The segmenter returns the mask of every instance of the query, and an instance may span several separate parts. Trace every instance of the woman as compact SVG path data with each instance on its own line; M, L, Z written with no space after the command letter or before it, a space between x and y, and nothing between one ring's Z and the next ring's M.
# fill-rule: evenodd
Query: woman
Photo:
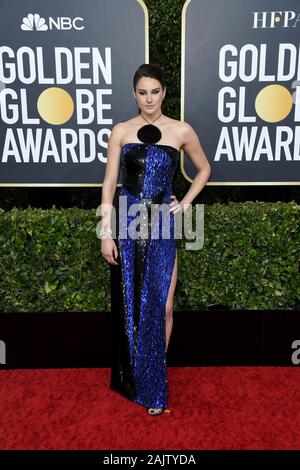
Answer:
M136 71L133 80L133 94L139 108L139 114L125 122L120 122L113 127L108 144L108 158L102 190L101 210L101 254L110 263L111 285L111 300L113 335L113 353L110 388L129 399L146 407L150 415L160 415L163 411L167 412L167 374L166 355L173 324L173 300L177 279L177 255L174 231L174 214L185 211L205 185L210 175L210 166L202 149L197 135L189 124L171 118L163 114L161 109L166 93L164 73L160 67L154 64L143 64ZM190 157L198 172L185 197L179 202L173 192L173 177L179 161L180 148ZM122 171L122 185L116 192L120 163ZM115 210L115 238L112 224ZM155 217L152 212L155 207L164 210L158 210ZM161 232L168 227L168 236ZM166 223L166 207L168 212Z

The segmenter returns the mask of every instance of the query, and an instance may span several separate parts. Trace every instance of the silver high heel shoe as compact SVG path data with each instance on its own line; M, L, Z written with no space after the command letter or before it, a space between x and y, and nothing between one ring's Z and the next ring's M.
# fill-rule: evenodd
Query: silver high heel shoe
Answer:
M147 410L149 415L154 416L158 416L162 414L163 413L170 413L170 411L167 407L166 409L162 408L148 408L148 410Z

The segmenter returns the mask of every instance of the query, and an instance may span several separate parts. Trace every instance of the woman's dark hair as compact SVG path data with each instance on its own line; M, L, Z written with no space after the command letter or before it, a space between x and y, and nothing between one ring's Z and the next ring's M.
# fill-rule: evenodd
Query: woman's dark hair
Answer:
M143 64L139 66L139 67L136 71L133 78L133 85L135 92L136 90L137 83L141 77L148 77L156 79L161 83L163 89L166 85L165 80L165 75L163 70L156 64Z

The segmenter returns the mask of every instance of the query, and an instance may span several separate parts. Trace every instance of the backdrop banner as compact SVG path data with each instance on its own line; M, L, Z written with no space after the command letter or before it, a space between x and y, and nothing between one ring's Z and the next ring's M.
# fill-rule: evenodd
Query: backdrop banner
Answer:
M300 24L300 4L298 0L252 0L248 2L237 0L188 0L183 7L182 22L182 118L192 125L201 138L201 143L213 170L208 185L216 184L227 185L300 184L300 48L299 44ZM182 170L185 177L191 182L195 175L194 164L182 154Z
M69 186L102 186L107 156L107 142L114 124L138 113L131 91L133 87L132 75L139 65L148 61L148 12L143 2L134 0L54 0L47 2L36 0L1 0L0 9L0 186L44 186L48 185Z

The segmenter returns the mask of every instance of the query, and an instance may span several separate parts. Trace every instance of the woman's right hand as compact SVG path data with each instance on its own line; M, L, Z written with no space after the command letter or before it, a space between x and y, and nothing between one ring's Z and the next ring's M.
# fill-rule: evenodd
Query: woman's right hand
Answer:
M114 240L112 238L108 237L101 240L101 254L110 264L117 265L119 264L116 262L116 260L118 256L118 250Z

